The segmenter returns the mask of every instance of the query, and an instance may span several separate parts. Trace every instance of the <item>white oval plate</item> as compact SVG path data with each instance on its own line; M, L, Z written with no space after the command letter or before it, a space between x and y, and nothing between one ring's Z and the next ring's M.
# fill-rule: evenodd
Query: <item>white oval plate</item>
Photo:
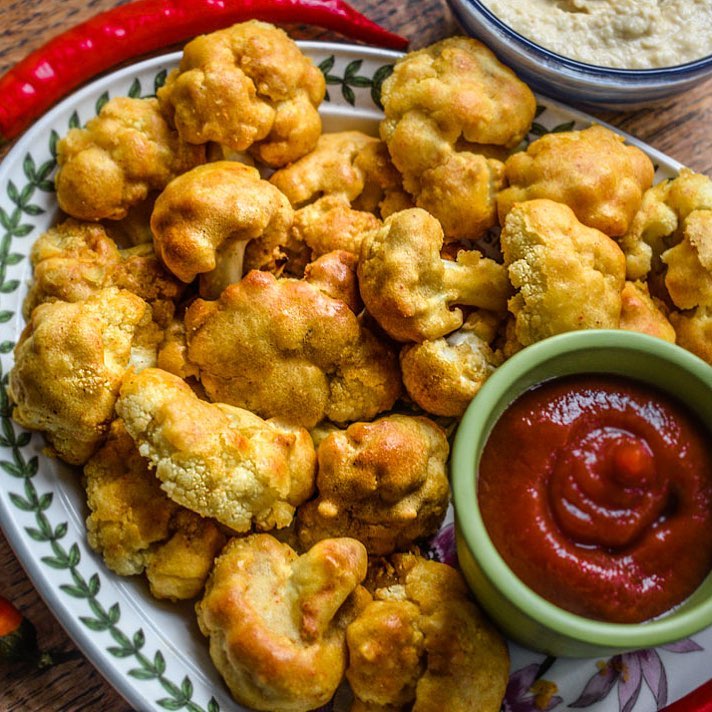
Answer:
M78 473L43 455L43 437L19 429L11 420L5 389L0 387L0 523L15 552L40 594L82 651L136 710L189 710L193 712L243 709L233 702L210 661L206 641L198 631L191 603L176 605L155 601L141 578L121 578L109 571L86 543L84 521L87 511ZM58 211L53 190L56 140L70 128L87 122L110 96L150 96L180 57L178 53L152 59L117 71L83 88L48 113L24 135L0 166L0 367L4 384L12 362L12 349L23 327L21 307L30 277L28 252L34 240L56 220ZM598 712L649 712L677 699L709 677L712 628L690 639L665 648L622 655L606 660L553 660L511 644L512 675L504 705L504 712L536 712L573 707ZM325 132L354 128L375 134L381 114L378 104L380 85L399 55L388 51L338 44L300 43L326 75L329 96L322 108ZM540 109L530 139L546 131L586 127L592 117L539 97ZM431 545L428 555L453 562L451 516ZM658 179L675 175L681 165L630 137L629 141L646 150L658 168Z

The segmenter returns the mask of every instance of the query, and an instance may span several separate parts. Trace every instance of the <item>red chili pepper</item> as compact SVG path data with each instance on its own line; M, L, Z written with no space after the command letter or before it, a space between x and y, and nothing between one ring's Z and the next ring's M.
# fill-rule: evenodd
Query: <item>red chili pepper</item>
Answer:
M13 662L25 662L36 659L39 654L38 650L36 630L30 621L24 617L20 611L8 600L0 595L0 661Z
M681 699L664 708L661 712L712 712L712 680L710 680L697 688Z
M377 25L342 0L139 0L106 11L63 33L32 53L0 78L0 142L15 137L35 119L69 91L95 75L123 61L244 20L255 19L277 23L295 23L316 25L367 43L403 50L408 46L408 40Z

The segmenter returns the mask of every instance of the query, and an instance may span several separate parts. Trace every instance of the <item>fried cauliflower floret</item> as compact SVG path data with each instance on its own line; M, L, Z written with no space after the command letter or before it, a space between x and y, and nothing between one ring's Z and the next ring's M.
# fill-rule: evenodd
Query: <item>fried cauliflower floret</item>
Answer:
M114 416L114 406L125 371L132 363L141 365L150 361L150 354L154 353L161 333L152 321L150 307L139 297L124 290L109 288L97 292L83 301L72 303L60 301L42 304L35 309L15 348L15 363L9 375L8 392L14 404L13 417L20 426L43 432L56 454L70 464L83 464L92 454L103 438Z
M313 488L316 458L308 431L273 421L265 421L250 412L220 403L213 404L200 400L181 378L159 369L148 369L126 377L115 408L142 454L153 466L162 488L172 500L206 517L211 517L238 532L248 531L254 525L263 530L290 525L296 507L309 496Z
M151 191L163 189L171 179L205 160L203 148L187 144L171 129L162 115L155 99L135 99L124 97L117 97L108 101L102 108L98 116L90 120L85 127L72 129L57 143L57 159L59 168L55 181L57 198L60 208L73 217L85 220L122 219L130 208L144 200Z
M270 183L261 179L257 169L236 162L220 161L197 167L173 180L157 199L150 219L156 250L170 270L187 284L201 274L201 294L207 298L216 298L225 287L240 280L244 271L261 267L274 259L280 243L284 242L293 218L293 212L286 198Z
M278 279L268 272L252 271L237 284L227 288L216 302L196 300L187 310L185 319L189 360L198 368L201 382L211 399L245 408L264 417L276 417L309 428L326 417L337 422L366 420L391 407L400 393L400 377L395 354L391 347L381 342L363 325L345 302L332 298L305 280Z
M407 554L393 556L393 565L381 587L375 590L374 598L347 628L349 663L346 674L356 700L353 710L391 712L410 710L447 710L451 712L499 712L505 692L509 669L509 657L505 641L469 598L467 586L459 573L447 565Z
M363 306L360 296L357 277L357 268L358 258L356 254L341 250L337 250L325 254L307 265L305 269L304 280L315 286L324 294L334 299L344 301L356 315L360 312Z
M113 286L130 291L151 305L154 319L164 327L172 318L176 303L183 294L185 286L166 270L155 255L152 245L143 244L120 251L101 225L94 223L85 223L69 219L47 231L33 244L30 255L34 278L23 305L23 312L27 320L36 306L45 302L58 300L72 302L83 300L99 290Z
M680 309L691 309L701 305L712 306L712 209L691 211L683 221L682 239L678 244L662 253L661 258L667 269L665 276L665 285L672 301Z
M693 310L681 312L674 311L670 315L670 320L676 332L676 343L712 365L712 305L702 305Z
M321 441L318 448L317 498L301 506L297 518L297 532L301 546L308 548L317 541L328 538L349 535L362 542L370 554L380 555L407 548L411 544L436 532L445 514L449 500L449 488L446 465L450 448L443 430L428 418L395 414L367 423L353 423L345 430L334 431Z
M499 222L503 225L507 214L515 203L533 199L544 198L569 205L581 223L598 230L611 237L625 235L641 205L643 194L652 185L654 170L651 160L638 148L625 145L623 137L602 126L595 125L585 130L549 133L532 142L525 152L516 153L508 158L505 164L505 173L509 186L497 195Z
M625 257L616 243L600 231L583 225L568 206L544 198L516 204L508 214L501 235L501 246L511 282L518 291L509 301L509 309L515 317L515 338L521 345L526 346L549 336L572 330L596 328L619 328L621 312L621 294L625 279Z
M407 55L396 63L393 73L383 84L382 95L385 117L380 126L381 137L387 145L393 162L402 175L405 190L413 196L416 205L429 211L441 221L447 239L474 238L496 223L496 192L502 187L503 167L500 161L488 155L490 145L512 148L524 138L534 117L536 105L533 93L483 45L476 40L463 37L451 37Z
M215 523L179 506L167 497L160 489L160 483L150 470L120 420L114 420L107 440L86 464L84 469L89 515L86 522L88 541L91 547L102 555L108 567L120 575L129 576L146 572L152 595L173 600L194 598L200 593L216 556L226 540Z
M456 305L469 305L497 311L505 310L510 288L504 267L475 250L459 252L456 261L441 259L440 253L443 243L443 231L437 219L422 209L416 208L396 213L385 220L382 227L366 234L363 239L358 269L360 291L366 308L384 330L394 339L405 342L437 339L459 328L463 322L463 313Z
M676 340L675 331L668 318L663 304L650 296L648 285L644 282L633 282L627 281L621 293L622 305L619 328L656 336L672 343Z
M629 280L645 279L648 274L661 268L660 256L666 249L674 246L682 240L685 219L695 210L712 210L712 179L702 174L698 174L684 167L675 179L663 181L646 191L640 208L626 234L620 238L620 244L626 256L627 276Z
M213 141L239 152L248 151L262 162L274 167L286 165L304 155L314 147L321 132L321 122L317 109L325 95L325 80L320 70L300 50L284 31L264 22L250 21L194 39L185 46L179 66L169 74L167 81L157 94L162 109L183 139L195 145Z
M502 362L502 355L492 349L491 344L495 337L499 319L494 315L477 311L468 316L461 328L444 337L402 347L400 361L404 386L412 400L429 413L445 416L461 416L484 382Z
M211 658L237 701L254 709L272 712L306 712L328 703L341 681L346 667L345 627L353 615L350 601L366 574L367 556L364 547L357 541L347 538L324 540L299 557L289 546L264 533L230 541L217 561L208 582L205 595L196 607L200 629L210 640Z

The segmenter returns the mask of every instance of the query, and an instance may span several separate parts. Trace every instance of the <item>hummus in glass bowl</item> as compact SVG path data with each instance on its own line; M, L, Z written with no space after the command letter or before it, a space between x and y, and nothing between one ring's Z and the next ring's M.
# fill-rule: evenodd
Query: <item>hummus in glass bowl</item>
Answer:
M448 0L455 17L466 31L486 44L525 81L541 93L567 102L614 109L631 109L656 103L688 89L712 74L712 0Z

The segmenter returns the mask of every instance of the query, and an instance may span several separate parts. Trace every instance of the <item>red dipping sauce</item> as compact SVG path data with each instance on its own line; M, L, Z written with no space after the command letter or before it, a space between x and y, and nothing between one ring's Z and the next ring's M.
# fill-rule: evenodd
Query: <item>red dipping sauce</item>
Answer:
M626 624L650 619L674 607L691 594L712 568L712 461L710 432L678 402L646 385L614 377L594 375L557 379L531 389L511 405L497 422L485 446L480 464L478 495L483 520L494 545L515 574L534 591L559 606L581 616Z

